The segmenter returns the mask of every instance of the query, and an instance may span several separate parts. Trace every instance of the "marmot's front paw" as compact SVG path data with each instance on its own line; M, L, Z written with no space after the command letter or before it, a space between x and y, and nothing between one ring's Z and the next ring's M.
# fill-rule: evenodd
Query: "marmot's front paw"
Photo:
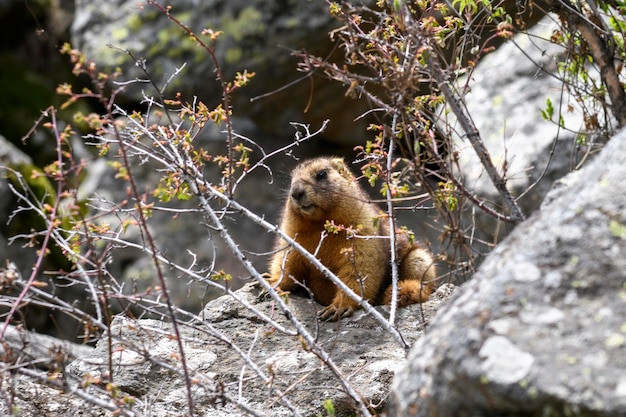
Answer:
M271 278L271 274L267 273L260 274L276 291L280 296L284 296L290 293L282 290L279 286L277 281ZM265 288L261 288L258 297L261 300L267 300L271 299L271 298L268 292Z
M338 306L334 304L330 304L330 305L322 309L318 314L319 318L324 321L337 321L343 318L352 316L355 310L355 309L349 306Z

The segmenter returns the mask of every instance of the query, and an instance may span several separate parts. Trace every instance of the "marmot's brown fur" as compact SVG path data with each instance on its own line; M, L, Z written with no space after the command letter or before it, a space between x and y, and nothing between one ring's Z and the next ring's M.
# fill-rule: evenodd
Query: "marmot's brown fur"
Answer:
M391 299L391 270L388 220L375 205L369 202L366 194L358 184L342 158L317 158L300 163L293 171L289 193L284 209L281 225L281 230L309 251L356 293L375 304L389 304ZM359 307L358 303L341 291L304 257L280 238L276 246L276 252L271 261L269 281L284 291L293 291L302 285L310 291L316 301L326 306L320 313L321 319L334 321L350 315ZM425 301L432 292L436 274L433 258L425 248L416 243L411 244L406 234L396 233L396 244L399 262L399 281L398 306ZM355 237L349 237L349 232L342 230L336 233L327 231L325 225L329 220L341 229L350 228L358 230Z

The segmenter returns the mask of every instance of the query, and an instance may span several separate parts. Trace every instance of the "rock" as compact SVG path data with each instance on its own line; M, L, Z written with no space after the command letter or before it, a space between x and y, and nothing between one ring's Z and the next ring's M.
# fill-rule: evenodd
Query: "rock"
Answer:
M394 379L388 416L474 416L478 415L553 416L583 415L622 416L626 410L626 292L624 277L626 266L626 190L622 184L626 172L626 129L610 140L603 151L591 162L551 193L539 211L519 226L489 255L472 280L461 287L450 302L437 315L425 336L419 340L411 351L407 363Z
M201 315L205 321L194 326L179 325L184 342L186 363L194 382L193 393L197 416L242 416L246 414L232 402L236 401L264 415L283 416L295 415L285 401L302 415L317 415L323 412L323 401L332 400L338 417L354 414L352 403L334 374L304 345L299 337L285 334L273 328L263 319L230 296L226 295L208 303ZM122 392L136 396L136 411L149 407L151 416L181 415L185 413L186 395L176 341L172 336L172 325L156 320L132 320L118 316L111 325L112 342L111 351L106 337L101 339L93 353L73 362L68 368L70 380L97 379L107 374L110 355L113 361L113 380ZM405 351L372 317L361 312L338 323L318 323L314 313L321 307L305 298L293 295L288 302L292 312L317 338L356 390L370 401L373 408L380 410L385 403L392 375L405 360ZM420 338L429 319L455 288L445 283L428 302L399 310L397 318L398 329L406 341L411 343ZM292 329L286 318L277 312L275 304L261 297L256 286L248 285L236 292L237 296L282 325ZM69 396L51 399L50 407L66 411ZM83 407L83 411L65 415L96 416L103 412L96 407ZM59 415L42 406L38 412L53 417ZM285 395L282 399L269 389L276 388ZM255 368L267 378L266 383L257 374ZM382 312L388 307L376 307Z
M47 386L33 379L11 375L7 372L0 375L0 381L7 384L11 384L15 395L10 399L8 395L0 403L0 414L4 416L37 417L87 416L92 417L113 417L112 413L96 408L82 400L77 396L64 392L60 389ZM6 404L10 401L10 407Z
M2 340L4 345L0 345L0 354L6 362L15 361L19 355L19 362L27 362L32 361L34 366L39 368L46 369L53 367L51 357L53 352L62 352L63 358L73 360L80 356L86 356L92 354L93 348L89 346L76 344L49 336L27 331L21 328L9 324ZM4 325L3 321L0 327Z
M0 403L0 416L18 415L23 417L48 416L62 416L88 407L80 398L67 394L62 394L59 390L46 386L36 379L18 375L13 370L28 366L28 371L33 375L41 375L45 380L48 376L52 378L62 365L81 356L92 355L93 347L71 343L67 341L27 331L20 327L9 325L4 334L0 348L0 355L3 359L0 363L0 384L3 388L3 399ZM7 270L0 270L0 281L4 283L6 278Z
M345 87L317 76L294 84L265 98L251 102L252 98L275 91L304 76L297 69L298 60L291 55L291 51L305 49L314 55L327 56L334 47L328 32L340 25L331 16L326 2L301 0L283 1L216 0L200 2L193 0L178 0L170 12L199 35L206 28L224 32L215 45L215 55L228 81L232 80L237 72L254 72L256 76L249 85L233 94L233 104L237 114L249 116L266 132L280 137L291 136L290 122L304 122L318 128L326 118L333 119L325 134L326 139L352 146L364 142L357 137L366 135L366 122L353 122L356 117L367 110L366 104L344 97ZM209 54L190 39L186 33L153 6L138 7L135 0L117 0L104 3L88 0L78 0L71 32L73 44L99 65L108 68L120 67L124 73L124 79L147 78L134 62L121 48L131 51L136 59L144 60L151 75L159 86L186 64L180 75L173 79L166 92L170 97L179 91L188 102L195 96L213 108L223 94L215 78L215 66ZM128 88L125 93L127 99L138 102L142 99L141 91L155 95L143 84L135 88ZM210 43L208 36L203 36L202 41Z
M537 209L554 181L573 170L583 156L576 153L576 134L560 128L556 122L561 113L565 126L573 131L584 130L584 123L580 110L574 106L568 111L568 104L576 100L564 89L563 82L552 75L557 72L557 64L561 61L562 47L550 42L550 36L556 25L554 16L548 15L525 33L519 34L480 61L473 74L469 92L465 97L467 108L491 156L493 162L501 174L505 168L509 188L515 196L519 196L535 183L534 187L517 202L527 216ZM455 138L459 147L461 172L468 187L487 201L502 202L484 170L469 142L465 139ZM471 220L485 240L498 243L512 228L506 224L498 226L496 220L476 209L478 215ZM551 100L554 110L553 121L544 120L541 111L546 108L546 100ZM597 139L590 135L588 139L592 142Z

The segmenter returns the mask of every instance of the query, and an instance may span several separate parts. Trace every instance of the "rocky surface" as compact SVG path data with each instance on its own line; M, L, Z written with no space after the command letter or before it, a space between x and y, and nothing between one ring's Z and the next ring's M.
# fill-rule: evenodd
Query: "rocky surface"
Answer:
M573 415L620 416L626 413L626 285L624 274L626 267L626 192L622 182L626 172L626 130L613 137L595 160L574 175L566 177L551 194L539 211L513 231L488 257L472 280L460 288L446 308L438 314L427 334L412 350L406 365L394 378L389 416L454 416L499 415L522 416L568 416Z
M57 352L62 353L61 360L73 360L79 357L84 357L93 353L93 348L89 346L76 344L49 336L27 331L20 327L9 325L6 330L2 339L3 343L0 347L0 354L5 362L9 362L30 363L37 368L46 369L52 368L54 364L54 357L52 353Z
M234 402L238 402L262 415L293 416L294 410L304 416L324 414L323 402L331 399L338 417L354 414L351 402L335 375L303 343L299 337L285 334L273 328L257 315L230 296L226 295L207 304L201 315L205 321L194 326L180 325L185 348L186 364L194 381L193 394L197 416L240 416L247 415ZM96 381L107 374L109 357L113 362L113 380L121 392L118 397L127 394L137 397L132 412L153 416L185 415L186 391L180 372L181 367L177 344L169 324L154 320L132 320L118 316L111 325L111 346L105 336L90 354L83 356L69 365L67 386L79 390L81 381ZM337 323L319 323L314 314L321 307L303 297L291 296L289 305L293 313L317 339L335 362L344 376L362 396L370 401L373 409L381 411L386 401L391 378L405 360L406 352L372 317L361 313ZM50 417L112 415L109 411L82 402L75 393L60 394L58 390L33 383L29 378L13 377L15 403L21 408L23 417L42 415ZM444 285L426 303L399 310L397 319L398 329L410 345L421 337L428 321L455 289L452 285ZM259 289L251 284L235 293L253 307L291 329L288 320L277 311L273 302L259 296ZM97 398L108 399L95 385L85 391ZM257 375L254 366L267 378L267 384ZM272 391L275 387L283 393L282 399ZM379 311L385 311L386 307L378 307Z

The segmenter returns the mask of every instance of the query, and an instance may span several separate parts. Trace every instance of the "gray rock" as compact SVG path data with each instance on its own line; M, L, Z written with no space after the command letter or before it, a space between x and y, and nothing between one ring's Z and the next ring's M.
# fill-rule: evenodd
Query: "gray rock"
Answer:
M425 416L544 415L559 416L574 415L619 416L626 414L626 295L624 276L626 268L626 190L622 182L626 172L626 129L611 139L603 151L571 180L557 188L538 212L519 226L489 255L472 280L460 288L446 308L438 313L425 337L419 340L410 353L408 363L394 378L388 416Z
M577 131L584 125L579 111L567 112L567 104L571 99L567 91L563 91L562 81L550 75L557 71L557 64L563 59L559 56L563 51L561 47L550 42L550 36L556 25L554 15L548 15L526 33L520 33L481 60L473 74L470 92L465 96L467 107L491 154L494 164L501 168L506 160L509 185L517 190L524 190L530 183L529 168L533 167L533 162L550 147L557 136L570 140L574 138L573 134L564 131L556 124L542 118L541 110L546 108L546 100L551 100L556 110L552 120L557 120L560 108L566 126ZM461 146L467 148L462 157L464 174L472 185L481 176L482 168L468 142L463 141ZM493 185L486 182L477 182L481 192L494 191Z
M201 315L206 325L181 326L188 370L195 381L193 395L198 416L242 416L247 414L230 401L221 402L225 394L264 415L290 416L294 413L276 396L253 370L253 365L271 379L271 386L283 391L284 396L301 415L312 416L323 412L322 403L332 399L337 416L353 415L354 411L351 401L336 378L315 354L305 348L300 338L276 331L258 316L230 296L226 295L208 303ZM180 373L177 342L171 337L172 328L169 324L154 320L133 320L117 317L111 326L114 381L121 390L137 397L136 410L149 407L151 416L179 415L185 412L186 392ZM380 410L385 404L392 376L405 360L405 351L371 316L361 313L337 323L318 323L314 312L321 307L301 297L293 296L288 303L293 313L317 338L359 394L370 401L373 408ZM408 343L412 343L422 336L427 321L454 290L454 286L445 284L424 305L415 305L398 311L398 329ZM80 358L69 366L70 375L78 380L102 377L108 372L109 346L106 337L99 341L93 354ZM258 287L248 285L236 292L238 296L283 325L290 327L288 320L277 312L273 303L260 297ZM100 411L94 408L93 413L69 414L86 416L99 415ZM65 411L64 398L54 406ZM167 366L158 366L159 361Z
M581 110L569 104L575 101L563 85L563 81L554 76L563 51L562 47L550 42L552 31L556 28L555 17L549 14L525 33L520 33L481 60L473 73L469 91L465 98L467 108L499 172L505 174L509 188L515 197L525 194L516 201L527 216L538 208L553 182L574 169L584 156L576 150L576 132L585 130ZM503 203L468 141L457 137L456 142L459 148L461 172L468 187L487 201ZM471 220L484 240L499 242L511 229L506 225L498 225L495 219L476 209L478 215ZM546 108L546 100L551 100L555 110L551 121L544 120L541 111ZM560 128L556 122L562 116L566 129ZM593 132L589 132L590 145L597 139Z
M265 131L278 136L291 136L289 122L303 122L318 126L327 118L334 119L326 132L327 138L349 145L360 143L354 132L365 134L366 122L355 125L354 119L366 110L365 104L344 97L345 88L339 84L317 77L293 84L286 89L253 102L249 99L277 90L302 77L303 73L297 71L298 60L291 55L291 51L305 49L314 55L327 56L334 46L327 33L340 25L329 15L327 2L321 1L214 0L210 1L180 0L173 4L172 14L199 35L206 28L224 32L215 45L215 55L228 82L234 78L236 73L246 70L257 74L250 85L232 95L237 113L250 117ZM186 64L180 75L172 80L165 94L171 96L180 91L189 102L194 95L212 107L219 102L222 92L215 75L215 66L209 54L190 39L186 33L155 8L147 5L141 9L134 0L117 0L104 3L92 0L77 0L75 16L71 31L73 44L98 64L107 68L121 67L125 80L137 78L146 79L145 75L122 49L131 51L137 60L143 60L160 89L172 75ZM149 85L142 83L134 88L127 88L125 97L139 102L142 89L149 95L156 94ZM206 43L211 43L207 35L201 38Z
M14 166L22 164L31 164L33 163L31 158L17 148L4 137L5 136L0 135L0 163L4 166ZM0 178L4 178L4 174L3 176Z
M54 363L50 356L52 352L63 352L63 358L72 360L81 356L86 356L92 353L93 348L89 346L76 344L49 336L27 331L22 328L9 325L6 330L3 337L3 345L0 345L0 353L7 362L14 360L19 356L19 362L31 362L35 366L43 369L52 368Z

